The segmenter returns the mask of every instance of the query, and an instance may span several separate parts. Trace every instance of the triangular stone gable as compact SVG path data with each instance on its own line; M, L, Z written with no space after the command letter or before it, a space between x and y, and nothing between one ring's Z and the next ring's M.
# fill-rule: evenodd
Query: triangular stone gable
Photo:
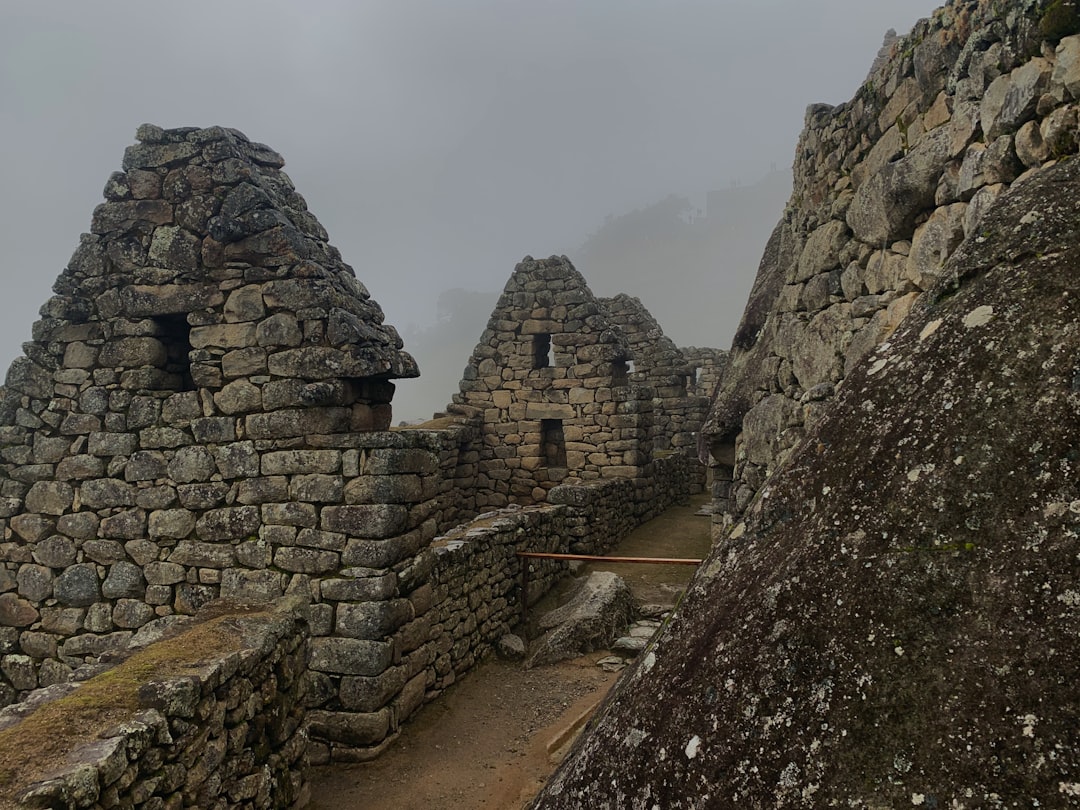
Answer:
M566 256L537 260L527 256L514 269L467 367L455 403L483 414L482 443L480 451L480 489L490 488L493 505L544 500L546 491L568 477L586 480L604 477L633 477L651 453L651 399L629 384L628 364L633 352Z
M682 351L664 333L662 327L638 298L621 293L613 297L599 299L609 318L623 334L634 355L634 369L630 376L631 381L648 385L653 391L655 433L654 449L660 451L675 449L687 451L696 446L696 432L700 430L709 401L693 393L695 370Z
M37 415L40 408L72 418L81 414L102 429L110 410L97 402L111 396L164 398L171 392L193 392L202 416L243 414L326 406L356 409L355 418L332 417L337 427L368 428L389 424L390 379L419 375L394 328L384 323L382 311L344 261L283 170L282 156L233 129L166 129L145 125L138 130L139 143L126 149L122 172L113 173L105 187L105 202L95 209L90 233L84 235L69 264L58 279L22 357L14 362L7 377L2 422L38 430L65 430Z

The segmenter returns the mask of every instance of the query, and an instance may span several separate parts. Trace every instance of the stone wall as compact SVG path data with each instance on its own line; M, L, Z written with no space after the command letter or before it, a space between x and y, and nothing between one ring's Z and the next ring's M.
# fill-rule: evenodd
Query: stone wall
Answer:
M850 372L871 350L885 342L921 296L936 284L950 283L942 267L964 238L978 237L984 212L996 197L1043 168L1076 153L1080 63L1080 38L1062 24L1075 24L1075 12L1032 0L1006 4L980 0L955 0L917 24L909 35L885 43L884 55L851 101L835 107L810 106L796 153L793 196L768 247L709 420L716 480L718 530L742 514L771 475L827 409Z
M598 299L612 324L620 330L633 354L633 370L629 375L630 382L650 387L653 392L653 451L695 452L697 432L703 423L709 400L695 392L700 385L698 370L663 332L661 327L638 298L620 294L614 297Z
M0 801L4 806L86 808L132 807L277 808L303 807L307 802L305 733L299 691L308 653L307 635L296 604L286 604L271 612L231 614L210 620L174 638L156 642L115 667L87 680L54 685L31 693L26 702L0 710L0 746L5 752L2 769L19 767L0 787ZM64 734L48 733L61 722ZM24 781L32 771L36 781Z

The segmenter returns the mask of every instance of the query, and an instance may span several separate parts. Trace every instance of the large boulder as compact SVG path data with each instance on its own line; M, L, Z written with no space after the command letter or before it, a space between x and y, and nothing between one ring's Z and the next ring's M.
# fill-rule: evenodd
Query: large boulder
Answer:
M539 619L539 628L545 632L533 645L526 663L529 667L556 662L610 646L633 619L634 601L629 587L623 579L614 573L598 571L592 573L578 584L565 604L546 613Z
M532 805L538 808L893 807L1067 806L1080 796L1080 568L1076 565L1080 520L1080 364L1080 208L1080 161L1067 161L1042 171L999 196L974 234L949 258L941 284L923 297L893 335L853 369L831 407L734 528L716 544L658 641L622 679L585 735Z

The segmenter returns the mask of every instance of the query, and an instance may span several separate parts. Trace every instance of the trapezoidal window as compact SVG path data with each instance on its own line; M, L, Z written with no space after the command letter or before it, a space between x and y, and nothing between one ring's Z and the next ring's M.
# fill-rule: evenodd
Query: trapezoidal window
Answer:
M565 468L567 464L567 459L562 419L542 419L541 424L541 457L545 466L549 468Z
M554 367L554 361L551 344L551 338L550 334L534 334L532 347L533 349L533 368L536 369Z
M615 360L612 365L612 378L611 382L612 386L624 386L628 384L628 379L629 365L627 361L623 360Z
M159 388L167 390L188 391L194 388L190 365L190 353L192 349L190 341L190 328L185 314L170 314L153 317L157 328L157 337L164 344L166 351L166 363L161 369L164 373Z

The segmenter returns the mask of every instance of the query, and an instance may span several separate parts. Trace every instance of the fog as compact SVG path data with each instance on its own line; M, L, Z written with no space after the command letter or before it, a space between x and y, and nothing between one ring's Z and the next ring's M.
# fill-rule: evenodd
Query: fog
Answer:
M0 160L0 367L9 365L84 229L138 124L233 126L284 154L290 178L420 362L422 381L401 381L395 401L395 419L427 417L448 402L494 298L522 255L568 254L598 295L638 294L678 345L728 346L768 232L782 212L789 168L807 104L848 100L865 76L888 27L903 33L937 5L929 0L475 0L195 1L172 3L7 0L0 8L0 108L5 112ZM659 227L649 239L640 223Z

